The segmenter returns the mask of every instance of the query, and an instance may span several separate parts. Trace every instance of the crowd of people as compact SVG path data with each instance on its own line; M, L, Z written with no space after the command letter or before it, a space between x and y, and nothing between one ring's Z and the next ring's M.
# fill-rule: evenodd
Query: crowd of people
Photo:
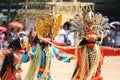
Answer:
M11 29L4 33L0 30L0 60L1 58L0 67L0 74L1 80L22 80L21 77L21 71L22 73L21 67L22 63L26 63L30 61L30 65L28 71L26 75L25 80L53 80L52 78L50 69L52 58L56 57L56 59L57 59L64 62L69 62L73 59L77 58L77 61L75 70L73 73L73 77L72 75L71 80L103 80L103 77L101 77L101 67L103 63L105 55L106 56L120 56L120 49L116 49L120 47L120 36L119 27L114 26L109 24L109 19L105 16L103 17L100 13L95 15L93 12L87 12L83 18L81 18L77 13L74 18L64 23L60 29L58 35L53 38L52 35L54 32L51 33L51 29L52 28L48 26L51 24L44 24L46 25L41 27L46 27L51 28L46 30L49 30L42 33L37 33L36 27L32 27L30 32L28 34L25 29L14 33L14 29ZM68 54L70 55L65 55Z
M103 40L103 44L101 45L106 46L113 47L120 48L120 34L119 36L120 32L120 25L117 25L117 23L115 24L110 24L113 22L109 23L108 20L110 19L108 19L106 24L107 25L103 25L103 28L105 26L106 31L108 32L108 36ZM116 22L116 21L115 20L115 22ZM107 26L107 27L106 28L106 26Z

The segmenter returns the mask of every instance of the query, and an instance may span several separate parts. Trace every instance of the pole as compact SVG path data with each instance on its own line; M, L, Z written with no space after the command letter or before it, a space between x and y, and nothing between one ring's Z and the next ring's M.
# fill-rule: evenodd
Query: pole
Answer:
M77 2L77 0L73 0L73 2Z
M55 2L57 1L53 0L52 1L53 5L54 3L53 8L53 16L55 19Z

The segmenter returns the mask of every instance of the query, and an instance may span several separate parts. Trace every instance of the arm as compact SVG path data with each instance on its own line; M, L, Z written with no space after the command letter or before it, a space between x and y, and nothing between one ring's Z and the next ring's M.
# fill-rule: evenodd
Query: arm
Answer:
M29 61L30 59L30 54L27 53L29 52L25 52L22 56L21 61L25 63Z
M53 43L60 46L68 46L66 44L58 42L59 41L52 40L52 44Z
M120 48L114 48L102 46L100 47L102 54L103 52L104 56L120 56Z
M61 51L62 51L69 54L75 54L75 47L71 47L63 45L63 43L57 42L53 40L52 39L52 43L50 39L51 38L44 38L40 36L38 36L39 39L52 45Z
M73 57L72 56L63 54L62 51L60 54L60 51L52 46L52 49L55 56L58 60L66 62L70 62L70 61Z
M29 52L27 51L26 50L22 56L21 61L25 63L29 61L34 58L34 54L37 48L37 46L34 46Z
M75 48L66 46L52 45L56 47L55 48L59 49L59 50L68 54L70 54L74 55L75 53Z
M0 50L0 54L6 56L10 54L12 50L12 48L8 48L7 50Z

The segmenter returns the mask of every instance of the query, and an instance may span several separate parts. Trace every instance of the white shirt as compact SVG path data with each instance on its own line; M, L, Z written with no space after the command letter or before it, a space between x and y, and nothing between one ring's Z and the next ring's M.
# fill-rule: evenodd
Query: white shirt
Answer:
M64 36L65 38L66 34L66 33L64 29L61 29L59 32L58 36L56 38L55 36L55 41L62 42L60 43L65 43L64 39L65 40Z

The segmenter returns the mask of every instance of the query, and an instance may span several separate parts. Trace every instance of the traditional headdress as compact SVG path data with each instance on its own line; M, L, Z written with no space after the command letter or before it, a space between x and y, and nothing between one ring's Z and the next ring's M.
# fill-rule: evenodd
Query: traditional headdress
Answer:
M62 20L62 15L57 16L56 18L50 17L46 17L42 20L41 18L37 18L36 21L36 30L37 36L39 34L41 36L46 38L47 37L48 37L52 36L50 37L55 38L55 36L57 36L61 27L63 26L61 26Z
M95 14L91 11L87 12L89 13L85 13L82 17L79 17L78 13L76 16L75 14L75 18L69 22L74 26L70 28L73 29L77 31L79 35L78 34L79 38L79 39L83 39L86 38L86 35L93 34L94 34L98 37L96 38L101 38L102 39L107 36L107 33L106 32L101 25L102 18L102 14L98 13L99 14ZM90 28L91 30L89 33Z

